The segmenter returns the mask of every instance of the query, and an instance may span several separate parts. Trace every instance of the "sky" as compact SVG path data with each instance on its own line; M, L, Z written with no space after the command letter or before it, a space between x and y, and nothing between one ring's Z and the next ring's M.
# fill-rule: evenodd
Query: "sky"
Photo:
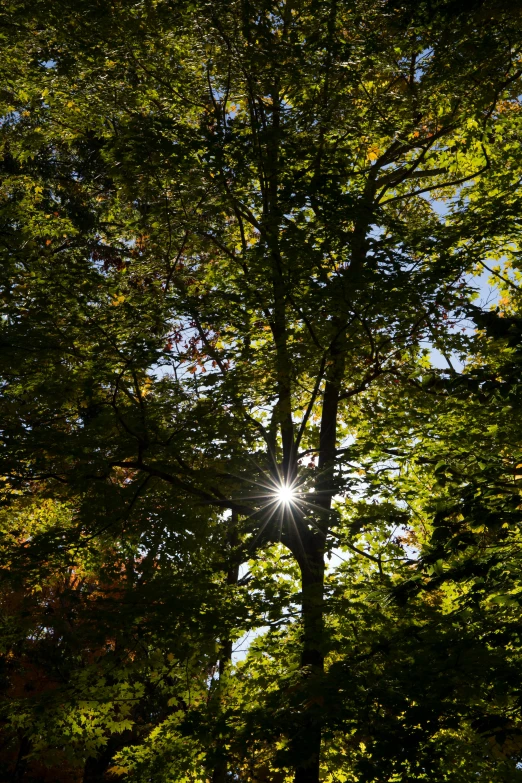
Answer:
M498 288L494 284L491 273L485 270L478 276L468 276L469 283L477 290L479 295L478 299L474 302L475 305L484 309L489 309L493 307L498 303L500 296ZM431 363L434 367L442 369L448 369L448 364L444 356L426 340L421 343L422 345L430 350L430 355ZM449 357L454 368L458 372L462 372L464 366L459 357L452 353ZM470 329L475 328L470 326Z

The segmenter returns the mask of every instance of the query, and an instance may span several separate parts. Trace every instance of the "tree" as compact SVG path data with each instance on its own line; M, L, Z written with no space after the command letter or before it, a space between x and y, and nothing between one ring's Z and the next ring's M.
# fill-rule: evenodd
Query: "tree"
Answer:
M218 584L235 581L238 564L280 543L291 553L299 569L302 628L299 669L284 765L295 770L295 783L318 781L322 728L328 722L317 694L326 685L324 662L329 643L324 624L325 555L339 542L356 549L334 497L351 498L352 512L364 514L356 494L386 491L386 482L362 483L359 474L372 427L383 399L403 415L420 408L431 382L423 383L422 341L428 335L443 351L466 351L468 339L454 333L453 320L468 309L467 272L512 242L520 173L516 147L519 132L520 26L516 12L480 3L462 11L451 4L333 2L322 4L304 1L279 3L61 4L17 5L12 17L4 116L4 308L3 468L11 492L39 491L57 498L74 498L76 520L66 539L77 552L87 539L103 547L126 544L135 558L153 519L158 538L200 535L227 555L213 565ZM232 638L248 623L238 602L237 617L217 628L223 676ZM382 436L373 449L376 461L391 459ZM46 540L38 537L30 545L36 561ZM213 769L216 782L227 775L224 760ZM502 210L505 189L511 192L510 210ZM293 492L290 502L280 501L280 490ZM477 211L488 217L477 227Z

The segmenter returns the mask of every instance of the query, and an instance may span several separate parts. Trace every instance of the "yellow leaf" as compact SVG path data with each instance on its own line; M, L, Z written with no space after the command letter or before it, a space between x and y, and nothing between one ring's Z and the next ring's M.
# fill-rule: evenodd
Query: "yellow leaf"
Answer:
M125 767L118 765L117 765L110 767L107 771L108 773L119 776L122 776L127 774L129 770Z
M146 396L149 392L152 385L152 379L149 377L147 377L141 390L141 392L142 396Z

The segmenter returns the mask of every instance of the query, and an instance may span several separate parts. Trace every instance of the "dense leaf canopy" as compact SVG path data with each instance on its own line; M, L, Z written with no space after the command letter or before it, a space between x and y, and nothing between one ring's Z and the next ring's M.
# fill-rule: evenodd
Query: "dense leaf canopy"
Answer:
M1 13L2 69L1 109L0 564L0 766L6 781L92 783L104 781L313 783L514 782L522 780L522 624L522 479L521 142L522 17L518 8L497 2L374 0L86 1L12 0ZM477 293L487 278L495 290L492 304Z

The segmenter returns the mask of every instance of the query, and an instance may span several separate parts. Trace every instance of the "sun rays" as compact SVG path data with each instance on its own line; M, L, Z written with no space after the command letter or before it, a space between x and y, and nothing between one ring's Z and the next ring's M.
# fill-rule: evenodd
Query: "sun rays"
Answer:
M287 506L294 502L296 495L295 489L291 485L285 484L281 484L275 491L275 495L278 500L282 505Z
M305 528L322 534L324 520L330 513L329 502L324 503L323 498L330 494L329 490L318 491L317 484L320 479L327 474L328 470L309 471L297 469L297 474L293 480L289 480L283 475L280 465L274 465L273 471L268 471L250 456L251 471L236 476L243 488L232 500L250 508L250 512L243 511L252 521L257 520L257 531L253 531L252 546L272 528L270 535L275 540L281 540L288 534L300 540Z

